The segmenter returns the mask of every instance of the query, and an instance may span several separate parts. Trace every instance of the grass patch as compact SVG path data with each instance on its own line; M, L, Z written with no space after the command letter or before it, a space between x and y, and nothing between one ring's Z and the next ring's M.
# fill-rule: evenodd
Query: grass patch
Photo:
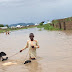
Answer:
M42 31L42 28L41 28L37 31Z
M44 28L46 30L61 30L59 28L55 28L51 25L50 24L46 24L44 25L40 26L42 25L37 26L37 28Z

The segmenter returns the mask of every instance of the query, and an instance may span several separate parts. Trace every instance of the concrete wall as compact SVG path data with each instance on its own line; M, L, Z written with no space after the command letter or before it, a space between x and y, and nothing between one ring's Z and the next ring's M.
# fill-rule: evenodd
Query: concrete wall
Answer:
M71 30L72 28L72 21L68 21L70 22L65 22L66 28L67 30Z
M55 24L51 24L56 28L57 28L65 30L72 30L72 20L71 21L67 21L67 18L63 19L56 20L59 22ZM72 19L72 18L69 18L71 19Z

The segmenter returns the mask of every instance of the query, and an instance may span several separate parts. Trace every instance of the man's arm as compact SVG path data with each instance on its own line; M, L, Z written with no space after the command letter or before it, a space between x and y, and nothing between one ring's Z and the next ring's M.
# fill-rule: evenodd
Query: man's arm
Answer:
M27 48L28 48L28 40L27 43L25 47L21 50L19 51L21 52Z

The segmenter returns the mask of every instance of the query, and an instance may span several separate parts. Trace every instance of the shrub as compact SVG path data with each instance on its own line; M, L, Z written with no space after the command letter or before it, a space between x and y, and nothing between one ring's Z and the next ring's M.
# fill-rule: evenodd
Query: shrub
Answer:
M0 27L4 27L4 25L2 24L0 24Z
M58 20L54 20L53 19L52 24L56 24L60 22Z

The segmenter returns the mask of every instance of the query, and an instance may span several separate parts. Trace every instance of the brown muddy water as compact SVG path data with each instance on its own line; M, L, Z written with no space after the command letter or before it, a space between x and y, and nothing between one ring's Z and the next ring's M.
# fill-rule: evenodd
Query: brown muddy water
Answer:
M7 61L1 62L0 60L0 72L72 72L72 31L46 31L44 30L40 31L39 32L37 28L33 28L31 29L27 29L16 31L11 32L10 35L0 34L0 52L3 51L7 53L7 56L11 58L9 58ZM28 52L28 49L27 49L21 53L18 54L12 57L10 57L10 56L20 51L20 49L22 49L25 45L27 41L28 39L29 41L29 37L28 37L30 32L33 32L35 35L35 40L36 38L39 42L40 47L41 48L37 49L37 60L33 61L31 61L33 62L25 65L23 64L24 62L24 60ZM2 66L3 63L7 63L8 62L13 62L17 63L16 65L4 66ZM28 60L28 57L27 58Z

